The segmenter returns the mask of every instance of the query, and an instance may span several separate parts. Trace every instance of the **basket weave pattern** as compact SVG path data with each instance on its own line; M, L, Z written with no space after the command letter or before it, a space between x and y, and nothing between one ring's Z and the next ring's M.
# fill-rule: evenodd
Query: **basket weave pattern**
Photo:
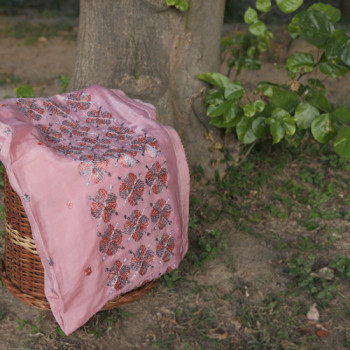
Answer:
M44 289L44 270L33 239L30 225L21 201L18 195L12 188L9 182L6 172L4 172L4 197L5 219L5 247L1 267L1 274L2 282L9 292L24 303L31 305L40 309L49 310L50 306L45 296ZM141 297L150 291L157 281L152 281L137 289L126 294L120 296L108 302L101 310L109 310L130 302Z

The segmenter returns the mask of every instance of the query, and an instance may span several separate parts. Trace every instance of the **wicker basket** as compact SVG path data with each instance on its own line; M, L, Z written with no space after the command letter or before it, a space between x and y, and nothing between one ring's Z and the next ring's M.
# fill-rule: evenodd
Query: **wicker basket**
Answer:
M19 197L10 184L6 173L4 170L4 197L5 219L5 247L1 267L1 278L4 285L13 296L25 303L40 309L49 310L50 306L44 294L44 270L33 239L29 222ZM130 302L141 297L150 291L157 281L152 281L135 290L120 296L108 302L101 310L109 310Z

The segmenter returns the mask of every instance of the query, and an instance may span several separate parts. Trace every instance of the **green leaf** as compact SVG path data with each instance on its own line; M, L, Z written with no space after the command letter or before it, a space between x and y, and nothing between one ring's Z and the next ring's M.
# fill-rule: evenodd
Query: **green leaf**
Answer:
M219 104L223 102L225 98L224 95L224 90L222 89L210 89L207 94L205 98L205 103L208 104L215 104L215 105Z
M265 96L268 97L272 97L273 93L273 89L271 85L269 83L265 82L259 82L255 90L255 93L261 93Z
M293 38L299 36L311 44L319 48L325 48L327 41L331 38L335 28L333 24L325 13L312 9L307 10L303 11L294 16L291 22L288 27L288 31Z
M302 102L298 104L298 105L295 112L295 116L296 122L299 128L303 129L307 129L311 127L312 121L320 114L318 110L318 109L306 102Z
M291 72L293 72L297 73L301 71L304 72L310 72L313 70L314 66L314 59L311 53L296 53L291 56L287 59L286 66Z
M257 12L253 8L249 6L247 10L245 11L244 16L244 22L248 24L254 23L258 20L258 16Z
M327 113L326 114L322 114L315 118L312 123L311 126L311 130L312 134L317 141L321 143L326 143L328 142L335 137L337 131L333 124L331 114Z
M330 39L329 42L327 42L325 49L325 58L329 61L335 63L339 61L342 51L342 44L338 41L334 39Z
M249 28L250 33L251 33L256 36L260 36L264 35L265 31L266 31L266 27L264 23L262 21L258 20L258 21L250 25Z
M335 23L339 21L341 18L341 11L338 9L330 5L322 3L317 3L310 6L309 9L312 9L320 11L324 13L329 18L331 22Z
M314 79L310 78L312 79L308 79L308 84L313 88L317 89L324 94L327 92L325 85L318 79Z
M211 118L210 120L210 124L216 127L221 128L228 129L232 128L237 125L237 124L239 121L241 116L240 115L236 117L238 118L229 122L226 122L224 116L220 116L215 118Z
M34 96L34 92L33 87L32 87L28 85L22 85L24 86L20 86L14 89L15 92L17 97L20 98L33 98Z
M211 84L212 85L216 87L223 88L227 87L225 86L231 83L231 81L224 75L223 74L214 72L215 73L204 73L197 75L197 78Z
M256 3L256 7L259 11L264 12L266 12L270 10L271 6L271 0L257 0Z
M322 62L320 65L320 71L324 74L328 76L333 78L345 75L350 69L350 67L347 66L341 63Z
M238 139L244 144L248 144L252 143L257 140L257 137L254 132L252 128L253 118L249 118L243 117L242 118L238 123L236 127L236 131Z
M207 115L210 117L217 117L223 115L231 106L231 102L227 101L225 101L217 105L209 105L208 109L207 110Z
M349 124L350 124L350 111L348 108L344 107L341 107L333 111L333 115L336 119L338 121L342 123Z
M350 66L350 39L343 47L341 54L341 58L342 62L349 66Z
M236 126L236 125L238 122L241 115L241 110L237 104L231 104L230 108L227 109L224 114L224 118L223 119L224 123L229 124L229 128L230 127Z
M277 5L282 12L286 13L290 13L295 11L303 4L303 0L276 0Z
M256 112L256 108L254 104L253 103L251 104L246 104L244 107L244 116L249 118L254 116Z
M307 94L305 100L315 107L319 110L326 112L330 112L332 109L332 107L328 101L327 97L322 92L317 89L311 89Z
M237 81L233 82L230 81L225 87L224 94L225 98L229 100L234 99L239 99L243 96L245 92L243 86L240 82Z
M341 156L345 157L349 157L350 155L350 127L344 127L340 129L338 134L335 140L334 141L334 148L335 152Z
M263 111L265 107L265 103L261 100L256 100L255 102L254 100L254 105L256 109L257 112L261 112Z
M188 3L184 0L165 0L167 5L170 6L175 6L175 8L183 12L187 11L188 9Z
M293 118L287 111L281 108L274 109L270 118L266 119L266 124L270 125L270 131L273 138L273 144L280 142L285 135L285 134L292 135L296 132L295 122Z
M293 113L299 101L298 96L296 93L290 91L284 90L278 87L274 86L273 88L272 86L273 92L273 93L271 97L271 102L277 107L284 109L290 113Z
M266 125L265 122L266 118L262 117L256 117L258 118L254 118L252 122L252 129L254 134L257 138L261 138L265 133L266 129Z

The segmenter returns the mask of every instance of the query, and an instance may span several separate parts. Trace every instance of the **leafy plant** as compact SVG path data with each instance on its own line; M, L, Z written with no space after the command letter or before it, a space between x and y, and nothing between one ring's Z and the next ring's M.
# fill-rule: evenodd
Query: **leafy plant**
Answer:
M177 9L183 12L186 12L189 8L189 3L185 0L165 0L166 4L169 6L173 6Z
M341 12L330 5L319 3L314 4L306 10L297 13L292 19L288 27L289 33L293 39L300 37L318 49L317 58L307 52L299 52L288 57L285 66L290 80L284 84L278 84L274 82L259 82L255 88L252 98L242 83L236 80L242 69L259 69L261 63L258 55L269 48L272 34L261 20L262 16L271 9L271 0L256 0L256 9L249 7L245 13L244 20L249 26L249 35L238 34L236 38L223 38L223 47L230 51L231 56L227 61L229 69L227 77L217 72L198 74L198 78L212 85L213 89L209 90L204 101L208 105L207 112L211 124L230 132L235 131L239 140L244 144L253 144L270 133L274 144L278 143L283 139L295 144L299 144L308 130L319 143L332 143L336 153L342 156L350 156L350 110L346 107L335 108L326 97L326 88L321 80L312 78L306 79L307 75L317 69L327 77L334 78L344 75L350 70L350 37L336 26L341 17ZM284 13L292 13L302 5L303 0L276 0L277 7ZM232 70L236 71L235 80L231 81L228 77Z

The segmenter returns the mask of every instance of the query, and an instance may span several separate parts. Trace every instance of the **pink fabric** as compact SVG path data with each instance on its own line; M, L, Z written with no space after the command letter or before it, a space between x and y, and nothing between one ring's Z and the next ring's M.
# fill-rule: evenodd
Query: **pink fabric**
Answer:
M20 196L31 225L34 240L45 270L45 293L57 321L67 336L82 325L108 301L166 273L177 268L187 250L189 175L185 154L178 135L172 128L164 126L156 121L156 113L153 106L129 98L120 90L109 90L96 84L80 91L39 99L11 99L0 102L0 158L6 168L11 185Z

